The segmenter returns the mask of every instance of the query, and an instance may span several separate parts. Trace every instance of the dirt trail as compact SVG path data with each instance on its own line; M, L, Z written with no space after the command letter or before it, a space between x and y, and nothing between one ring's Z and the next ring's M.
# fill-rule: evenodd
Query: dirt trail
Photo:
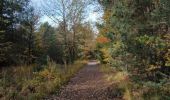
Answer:
M63 87L59 96L54 96L49 100L114 100L107 97L107 88L111 85L104 77L104 73L100 72L99 70L99 66L94 62L90 62L86 67L79 71L79 73L73 78L70 81L64 88Z

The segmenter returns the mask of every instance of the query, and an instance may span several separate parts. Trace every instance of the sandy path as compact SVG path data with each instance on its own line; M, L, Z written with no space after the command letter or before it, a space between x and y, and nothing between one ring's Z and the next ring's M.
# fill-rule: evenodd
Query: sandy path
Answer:
M65 87L63 87L59 96L54 96L50 99L48 100L114 100L112 99L108 99L107 94L107 88L112 84L105 80L104 77L104 73L100 72L99 70L99 66L94 62L90 62L88 65L78 72L78 74L73 78L70 81Z

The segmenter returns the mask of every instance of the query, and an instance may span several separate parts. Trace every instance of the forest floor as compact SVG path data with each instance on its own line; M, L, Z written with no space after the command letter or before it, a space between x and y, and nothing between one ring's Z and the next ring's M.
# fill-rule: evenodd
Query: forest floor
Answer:
M104 76L106 74L100 71L100 67L97 63L97 62L92 61L94 62L90 62L82 69L73 77L67 85L61 88L61 91L58 96L55 95L53 96L49 99L47 100L113 100L113 98L111 99L109 99L108 94L108 87L111 86L112 83L107 81Z

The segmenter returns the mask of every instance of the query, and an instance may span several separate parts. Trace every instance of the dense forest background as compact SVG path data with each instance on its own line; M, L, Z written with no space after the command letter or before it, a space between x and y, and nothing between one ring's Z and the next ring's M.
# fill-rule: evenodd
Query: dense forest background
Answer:
M57 2L51 1L44 1L42 5L44 6L40 9L41 13L36 13L39 11L35 11L29 0L1 0L1 25L0 44L1 48L0 49L1 54L0 55L0 65L3 66L17 65L26 64L30 64L37 63L46 64L48 58L56 62L61 64L66 63L73 63L78 57L81 58L85 44L90 41L93 41L94 36L92 28L90 23L84 20L85 15L84 14L85 8L87 4L84 2L76 0L67 2L68 1L62 0ZM47 22L40 23L41 14L43 16L45 15L50 17L58 27L54 27ZM61 5L57 8L49 8L49 4L50 6Z
M140 96L147 100L170 100L170 28L170 1L166 0L84 0L48 0L41 2L41 8L38 10L33 7L30 0L1 0L0 3L0 79L0 99L22 99L26 98L33 99L40 99L50 94L52 94L64 84L66 84L69 80L84 64L85 60L98 59L105 68L109 68L109 71L115 71L121 73L119 79L121 79L121 74L125 79L122 83L128 82L127 84L115 89L117 93L109 92L114 96L120 96L124 91L128 95L137 95L136 98ZM97 6L101 6L95 10L100 14L103 13L102 18L95 24L98 29L98 34L96 34L95 27L92 23L86 20L87 16L86 16L89 5ZM42 16L48 16L55 25L46 22L42 23L40 20Z

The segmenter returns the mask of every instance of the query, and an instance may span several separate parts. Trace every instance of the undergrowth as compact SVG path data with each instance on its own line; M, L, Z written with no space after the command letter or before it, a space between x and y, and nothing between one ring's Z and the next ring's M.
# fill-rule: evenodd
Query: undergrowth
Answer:
M100 68L102 72L106 73L105 79L110 82L112 82L112 86L108 88L108 94L109 98L120 98L124 100L170 100L170 87L169 83L164 84L152 82L145 82L141 80L140 81L140 82L133 81L132 75L131 75L127 72L123 71L119 71L113 68L108 66L109 65L101 65L101 68Z
M47 96L56 92L62 85L67 83L72 76L81 68L82 68L84 63L80 61L77 61L75 64L69 65L65 69L64 67L53 62L50 62L46 65L42 66L32 65L29 66L23 65L24 66L6 68L2 68L0 74L0 99L3 100L33 100L42 99Z

